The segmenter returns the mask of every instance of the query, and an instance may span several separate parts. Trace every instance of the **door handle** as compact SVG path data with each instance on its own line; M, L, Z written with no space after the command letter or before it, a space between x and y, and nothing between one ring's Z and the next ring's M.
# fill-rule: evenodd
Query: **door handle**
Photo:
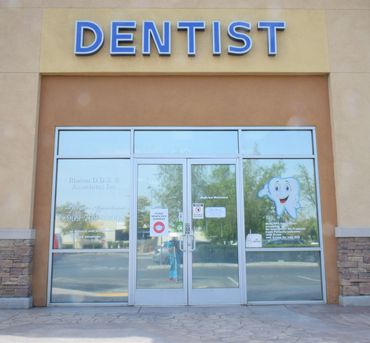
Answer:
M184 235L180 238L179 243L179 248L181 252L184 252L184 241L185 237Z
M196 241L194 235L189 235L189 237L192 241L190 247L190 249L189 250L193 252L194 251L196 250Z

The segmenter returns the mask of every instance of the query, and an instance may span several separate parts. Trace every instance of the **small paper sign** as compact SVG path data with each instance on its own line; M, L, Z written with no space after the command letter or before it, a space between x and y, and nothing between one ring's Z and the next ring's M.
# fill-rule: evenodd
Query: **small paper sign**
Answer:
M204 204L202 203L193 203L193 207L192 216L193 219L204 219Z
M246 238L246 247L249 248L261 248L262 246L262 235L260 234L248 234Z
M226 216L226 208L224 207L207 207L205 210L205 214L207 218L225 218Z
M168 225L168 209L151 209L150 212L150 236L152 237L165 236L169 234Z

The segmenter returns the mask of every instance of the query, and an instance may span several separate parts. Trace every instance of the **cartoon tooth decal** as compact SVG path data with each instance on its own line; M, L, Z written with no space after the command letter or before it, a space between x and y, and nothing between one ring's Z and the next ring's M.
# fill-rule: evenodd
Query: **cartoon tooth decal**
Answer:
M289 216L295 219L297 216L297 209L300 208L299 197L299 183L296 179L291 177L287 178L273 177L275 178L270 179L258 193L258 197L262 198L266 196L275 203L276 213L278 217L281 217L286 210Z

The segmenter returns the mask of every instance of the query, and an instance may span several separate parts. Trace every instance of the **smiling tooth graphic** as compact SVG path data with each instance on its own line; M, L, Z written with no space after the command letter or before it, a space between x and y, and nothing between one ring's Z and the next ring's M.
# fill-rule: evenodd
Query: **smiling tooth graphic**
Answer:
M258 197L262 198L266 196L275 203L276 213L278 217L281 217L286 210L289 216L295 219L297 216L297 209L300 208L299 197L299 192L300 188L297 179L291 177L287 178L273 177L275 178L270 179L258 193Z

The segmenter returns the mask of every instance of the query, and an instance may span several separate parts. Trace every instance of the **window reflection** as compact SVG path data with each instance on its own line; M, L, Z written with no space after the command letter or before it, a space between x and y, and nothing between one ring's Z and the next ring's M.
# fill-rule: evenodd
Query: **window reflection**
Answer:
M87 160L59 160L58 164L55 227L53 245L53 249L88 249L111 248L128 248L129 240L129 213L130 191L130 165L129 160L107 160L89 159Z
M136 154L143 154L163 156L165 155L192 156L225 156L236 155L238 152L238 141L237 131L166 131L135 131L135 138L134 149Z
M280 252L246 252L247 284L247 295L248 301L260 301L319 300L323 300L321 280L320 252L296 251L290 251Z
M204 208L202 216L192 214L192 225L196 242L196 248L192 254L192 284L193 288L234 288L239 287L238 259L237 215L236 196L236 169L235 165L219 164L221 165L192 165L191 174L192 206L200 206Z
M319 245L318 230L316 190L314 175L313 160L309 159L247 159L243 161L245 214L246 247L256 248L261 247L317 246Z
M138 165L138 172L137 224L137 288L153 289L158 288L183 288L183 254L180 250L179 240L181 239L183 226L183 166L174 164L160 164L156 165ZM151 235L150 226L150 222L151 210L164 209L168 211L168 221L169 227L167 233L156 236Z
M252 130L248 131L242 131L240 141L241 152L245 154L254 155L308 155L313 154L312 134L310 130Z
M75 302L127 302L128 298L128 253L116 253L112 254L106 253L53 253L53 260L52 287L51 297L51 301L64 303Z
M59 155L121 155L130 153L130 132L126 131L110 130L111 131L95 130L63 130L59 132L59 140L58 151Z

